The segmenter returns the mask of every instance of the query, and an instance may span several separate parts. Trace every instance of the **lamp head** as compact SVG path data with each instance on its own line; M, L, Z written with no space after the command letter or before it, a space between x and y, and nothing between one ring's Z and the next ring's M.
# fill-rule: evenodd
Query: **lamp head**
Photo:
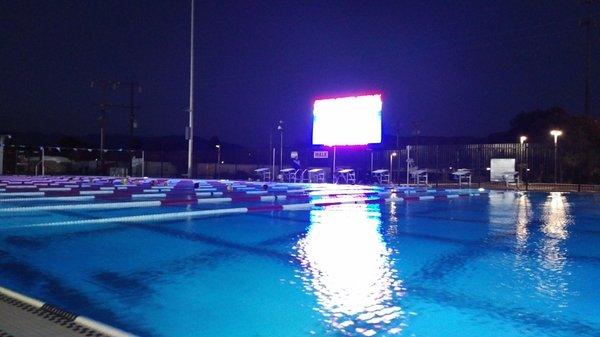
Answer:
M527 137L525 136L520 136L520 137L519 139L521 144L523 144L527 139Z
M554 138L554 142L556 146L558 139L558 137L562 135L562 132L563 131L554 129L555 130L551 130L550 133Z

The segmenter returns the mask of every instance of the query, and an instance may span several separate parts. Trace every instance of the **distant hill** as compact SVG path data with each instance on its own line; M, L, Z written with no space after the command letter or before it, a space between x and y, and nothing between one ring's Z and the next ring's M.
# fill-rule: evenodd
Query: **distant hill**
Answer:
M100 140L99 134L92 134L81 136L54 134L7 132L0 132L0 134L11 134L12 138L9 143L30 146L58 146L65 147L98 148ZM403 137L396 139L396 135L383 135L382 144L371 145L375 148L395 148L397 140L400 148L409 145L427 145L436 144L440 145L455 144L469 144L499 142L504 142L508 138L505 131L481 138L473 137L437 137L433 136ZM187 140L181 135L166 135L164 136L151 136L135 137L133 147L137 149L152 150L187 150ZM108 134L106 138L105 149L126 149L130 147L130 135L118 134ZM228 148L247 148L252 147L234 143L220 142L213 138L209 139L195 137L194 146L197 150L213 149L215 141ZM298 147L311 147L310 143L292 145Z
M0 134L9 134L13 137L8 142L14 144L30 146L55 146L68 147L99 148L100 134L92 134L81 136L77 136L57 134L30 133L12 132L4 132L0 131ZM155 136L135 137L134 142L134 148L149 150L169 150L173 149L182 150L187 150L188 142L182 135L167 135L165 136ZM129 148L130 140L129 135L117 134L108 134L105 139L106 143L105 148L110 149ZM206 149L214 148L214 140L196 137L194 140L194 147L199 150ZM243 148L243 146L224 142L219 142L224 146L231 148Z

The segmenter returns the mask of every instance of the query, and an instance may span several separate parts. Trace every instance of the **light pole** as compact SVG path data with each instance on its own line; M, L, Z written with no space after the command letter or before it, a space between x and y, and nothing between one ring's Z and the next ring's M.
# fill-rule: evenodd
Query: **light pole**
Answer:
M413 160L410 157L410 145L407 145L406 148L407 155L406 164L406 185L408 188L410 181L410 168L412 164Z
M217 164L216 168L217 172L217 178L220 179L220 172L221 154L221 148L220 144L216 144L215 147L217 151Z
M281 131L280 132L280 161L279 170L281 171L283 168L283 121L280 120L278 124L277 130Z
M521 136L519 137L520 145L519 151L520 153L519 174L519 179L522 180L523 180L523 146L528 137L524 136Z
M188 126L186 130L186 137L188 141L188 162L187 175L191 180L193 173L193 84L194 78L193 74L194 64L194 0L191 0L191 24L190 33L191 31L190 40L190 75L189 98L189 106L188 110L189 114L189 122Z
M43 146L40 147L41 153L41 172L42 176L45 176L45 151Z
M0 175L4 174L3 173L3 163L4 153L5 139L10 139L13 137L10 135L0 135Z
M557 151L558 137L562 135L562 131L558 130L551 130L550 134L554 137L554 183L556 184L558 180L557 177L558 177L557 172Z
M397 152L393 152L390 154L390 158L389 175L390 175L389 182L392 183L393 183L393 159L396 155L397 157Z

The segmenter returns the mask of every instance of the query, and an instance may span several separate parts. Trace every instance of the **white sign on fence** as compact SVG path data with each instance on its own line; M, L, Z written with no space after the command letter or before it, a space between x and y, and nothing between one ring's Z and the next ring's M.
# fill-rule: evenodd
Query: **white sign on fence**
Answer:
M328 158L328 151L314 151L313 154L313 158L320 159L324 159Z

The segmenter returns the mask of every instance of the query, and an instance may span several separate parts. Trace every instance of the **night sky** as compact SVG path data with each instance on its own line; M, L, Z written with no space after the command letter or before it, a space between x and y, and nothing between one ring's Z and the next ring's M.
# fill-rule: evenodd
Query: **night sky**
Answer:
M508 120L519 112L558 105L577 113L583 110L584 52L584 32L578 21L587 15L586 7L578 1L320 1L196 1L196 88L195 92L196 132L202 137L218 136L221 140L252 145L266 145L277 120L284 119L286 143L310 142L311 103L316 98L342 94L380 91L384 94L384 133L394 134L395 124L399 120L401 136L410 136L412 121L419 121L422 134L436 136L482 136L508 128ZM144 87L136 103L141 105L138 135L182 135L187 122L189 54L189 1L20 1L0 1L0 130L72 134L79 135L97 133L99 90L88 85L91 79L112 79L138 82ZM127 111L114 109L109 112L109 133L127 133ZM112 104L127 104L128 92L123 88L109 94ZM598 115L600 103L596 96L591 106Z

